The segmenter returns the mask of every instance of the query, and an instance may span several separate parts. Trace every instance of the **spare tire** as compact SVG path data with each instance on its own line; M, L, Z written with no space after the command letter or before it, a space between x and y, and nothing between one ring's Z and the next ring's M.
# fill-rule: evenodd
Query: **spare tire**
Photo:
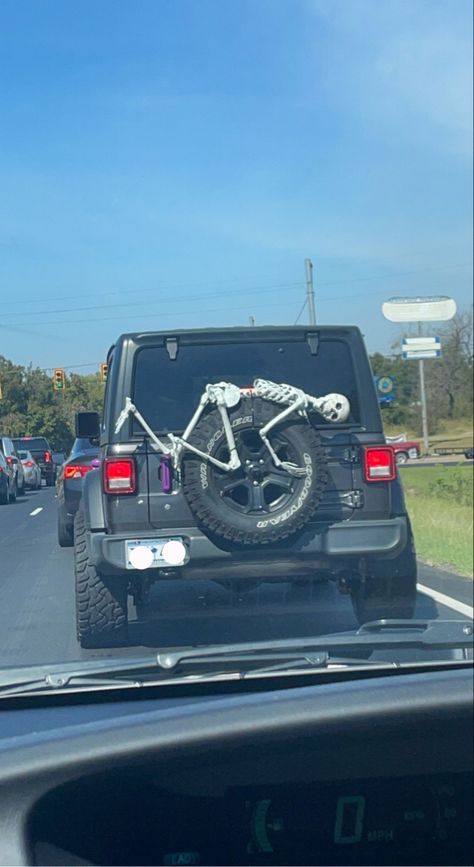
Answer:
M305 476L295 476L276 466L269 451L260 438L259 430L281 411L281 407L257 397L245 394L237 407L228 412L242 465L238 470L227 472L189 452L185 456L183 463L183 490L200 527L207 533L240 545L263 545L285 539L303 527L315 515L327 484L327 470L324 452L318 433L300 416L293 414L269 431L269 440L280 458L305 468ZM189 442L205 453L224 462L229 461L229 452L220 414L215 408L201 418Z

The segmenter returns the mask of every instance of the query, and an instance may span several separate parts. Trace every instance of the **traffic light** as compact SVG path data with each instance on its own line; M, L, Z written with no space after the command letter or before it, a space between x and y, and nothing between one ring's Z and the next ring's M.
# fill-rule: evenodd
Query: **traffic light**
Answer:
M60 368L55 368L53 375L53 389L56 391L63 391L65 388L65 373L64 369Z
M101 363L100 368L100 378L102 382L106 382L107 378L108 370L108 364L106 363Z

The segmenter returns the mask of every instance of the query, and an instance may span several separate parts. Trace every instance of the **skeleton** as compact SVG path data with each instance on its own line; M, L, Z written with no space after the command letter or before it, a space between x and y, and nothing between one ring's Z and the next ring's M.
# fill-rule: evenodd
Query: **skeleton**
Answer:
M228 413L228 410L237 406L247 389L242 390L234 384L225 382L206 385L198 405L182 436L167 434L167 443L160 439L151 428L129 397L126 398L124 408L116 420L115 433L119 432L129 415L133 415L160 453L170 458L174 469L179 470L182 457L185 451L191 452L227 473L239 469L241 463ZM304 476L307 470L289 461L282 461L270 443L268 435L272 429L293 413L297 414L308 421L308 412L315 411L329 422L343 422L349 417L350 407L348 399L343 395L332 393L319 398L307 394L300 389L285 383L278 384L264 379L256 379L250 392L254 395L286 407L259 430L259 435L270 453L275 466L285 470L293 476ZM189 439L204 411L210 405L215 406L220 414L229 452L229 460L225 463L190 444Z

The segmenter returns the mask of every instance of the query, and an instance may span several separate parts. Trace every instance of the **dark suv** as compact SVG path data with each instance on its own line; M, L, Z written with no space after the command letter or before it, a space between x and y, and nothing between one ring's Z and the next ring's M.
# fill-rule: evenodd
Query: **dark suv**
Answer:
M76 436L100 437L101 473L90 473L84 478L83 497L75 522L76 627L82 647L126 642L128 593L143 604L152 583L166 577L213 579L226 582L297 581L322 578L335 579L342 593L350 593L358 621L413 616L416 591L416 561L413 539L392 448L385 443L378 401L363 339L357 327L295 327L200 330L122 335L110 351L103 420L100 429L97 413L79 413L76 420Z
M42 477L45 481L47 486L53 486L55 482L56 471L51 447L47 439L41 436L26 436L19 438L15 438L14 443L17 450L28 450L40 468Z

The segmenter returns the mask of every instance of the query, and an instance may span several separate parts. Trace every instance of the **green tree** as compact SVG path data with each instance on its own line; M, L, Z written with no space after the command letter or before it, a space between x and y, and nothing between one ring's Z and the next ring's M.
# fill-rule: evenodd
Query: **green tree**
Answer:
M50 441L52 446L59 450L70 450L74 437L75 413L82 409L102 411L104 385L100 380L99 373L86 375L73 374L66 377L66 386L64 392L57 392L53 389L52 376L42 370L31 366L27 368L14 364L6 358L0 357L0 430L13 436L34 435L45 435Z
M417 416L419 411L417 406L418 398L418 383L416 365L407 362L397 355L386 356L380 353L375 353L369 357L374 375L378 377L389 376L395 380L396 398L394 402L382 408L384 422L392 425L413 426L417 424Z
M12 413L26 413L28 404L28 387L25 381L25 368L15 364L0 355L0 382L2 389L2 398L0 404L0 417Z
M427 391L430 402L436 405L439 415L451 419L468 416L472 416L473 400L473 357L472 352L473 330L473 322L472 311L459 313L443 328L439 329L442 347L442 358L425 364Z
M42 407L34 407L28 414L28 434L33 436L38 435L46 436L54 450L63 451L70 451L74 437L73 431L62 413L58 411L57 407L53 405Z

